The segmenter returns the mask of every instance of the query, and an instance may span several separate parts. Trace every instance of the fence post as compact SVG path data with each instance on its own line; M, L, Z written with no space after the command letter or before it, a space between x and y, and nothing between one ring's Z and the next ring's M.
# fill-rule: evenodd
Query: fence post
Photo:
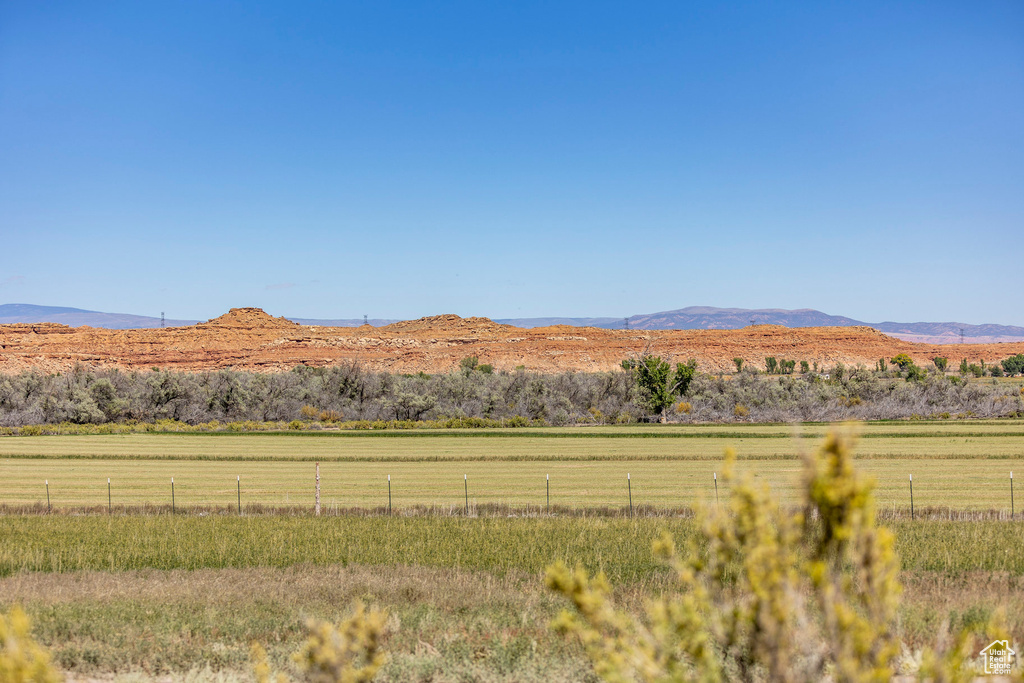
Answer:
M715 489L716 499L716 507L719 503L719 498L717 482L717 472L713 472L714 485Z
M464 473L465 502L465 513L468 517L468 475Z
M47 499L47 507L48 513L51 512L50 498L49 491L48 482L48 478L45 482ZM1012 479L1012 472L1011 474L1011 481Z
M108 514L112 513L111 512L111 486L110 479L108 476Z
M240 495L240 475L236 475L237 495L237 508L239 516L241 514Z
M913 522L915 516L914 512L913 493L912 474L910 474L909 477L910 494L911 510L911 517Z
M171 483L172 505L172 514L176 513L175 512L175 503L174 484L174 480L172 476L171 478Z
M546 511L550 513L550 475L546 473Z
M321 512L320 497L320 470L319 463L317 460L315 467L315 516L320 516Z
M1014 517L1014 503L1013 480L1013 473L1014 472L1010 471L1010 482L1011 504L1011 521Z
M633 504L631 494L631 478L629 473L627 473L627 483L629 495L629 499L630 517L631 519L633 516Z
M388 515L391 515L392 511L392 503L391 480L391 475L389 474L387 475L388 487Z

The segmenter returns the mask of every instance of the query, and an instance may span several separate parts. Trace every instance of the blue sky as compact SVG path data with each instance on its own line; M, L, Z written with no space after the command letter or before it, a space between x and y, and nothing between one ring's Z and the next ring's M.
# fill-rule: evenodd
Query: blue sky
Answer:
M494 317L627 315L689 306L813 308L870 321L952 320L1022 325L1020 245L1024 232L1024 2L463 3L311 2L0 2L0 300L196 319L211 318L234 306L260 306L277 316L406 318L449 312Z

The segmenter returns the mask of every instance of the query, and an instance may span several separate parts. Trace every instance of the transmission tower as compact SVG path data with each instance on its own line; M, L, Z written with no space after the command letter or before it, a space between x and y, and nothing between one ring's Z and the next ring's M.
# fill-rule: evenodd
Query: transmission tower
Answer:
M165 327L165 313L163 312L161 312L161 328Z
M368 325L368 315L364 314L364 325Z
M624 328L625 330L629 330L629 318L627 317L625 318L624 319Z
M960 336L960 343L963 344L964 342L964 330L963 328L959 328Z

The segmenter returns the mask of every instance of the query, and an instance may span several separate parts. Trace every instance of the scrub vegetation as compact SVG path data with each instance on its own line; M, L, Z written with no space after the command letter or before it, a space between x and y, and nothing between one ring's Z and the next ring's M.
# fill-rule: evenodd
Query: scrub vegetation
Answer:
M440 375L399 375L368 371L355 364L328 368L295 367L294 371L274 374L228 371L192 373L162 371L126 372L78 367L62 375L32 371L0 377L0 428L67 423L88 425L138 423L172 420L189 425L274 422L300 429L304 423L340 424L362 427L426 423L441 427L618 424L661 418L675 422L778 422L862 419L997 417L1024 413L1024 396L1019 382L967 381L975 375L969 365L955 376L902 363L879 363L876 368L835 366L826 371L797 373L787 361L784 374L774 374L781 365L768 363L767 374L749 363L733 376L699 373L695 362L677 363L674 370L661 358L645 356L623 362L623 369L616 372L544 374L524 371L496 372L489 366L466 362L458 371ZM1006 368L1017 371L1016 359L1007 359Z

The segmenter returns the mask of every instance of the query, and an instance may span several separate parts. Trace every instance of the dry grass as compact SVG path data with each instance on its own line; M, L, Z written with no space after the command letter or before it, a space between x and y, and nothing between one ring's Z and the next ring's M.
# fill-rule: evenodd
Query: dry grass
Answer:
M72 673L72 680L115 677L126 682L161 677L194 682L249 680L247 650L252 639L267 644L279 666L301 637L300 625L305 617L339 619L357 599L388 610L391 615L387 645L393 656L381 680L424 681L580 681L592 676L580 652L546 627L563 603L543 589L538 573L512 572L500 577L487 572L421 567L352 566L261 568L182 571L83 572L72 574L21 574L0 580L1 603L19 602L27 606L42 640L54 648L57 660ZM946 622L954 628L984 621L996 605L1005 607L1013 634L1024 636L1024 577L1003 572L966 572L954 575L944 572L904 571L905 594L900 614L901 637L911 651L930 641ZM617 591L616 601L633 609L662 588L661 578L628 584Z
M0 580L0 596L26 605L35 620L41 641L53 647L57 661L78 676L133 671L154 674L228 670L243 675L248 671L248 646L254 639L268 645L279 666L286 666L286 654L296 648L302 636L301 623L308 617L339 620L357 599L390 611L387 647L393 654L381 680L482 681L541 680L572 681L588 679L587 664L575 647L552 634L546 626L561 605L557 598L543 590L538 576L519 574L498 578L487 573L411 567L303 567L284 569L239 569L122 573L86 572L72 575L26 574Z

